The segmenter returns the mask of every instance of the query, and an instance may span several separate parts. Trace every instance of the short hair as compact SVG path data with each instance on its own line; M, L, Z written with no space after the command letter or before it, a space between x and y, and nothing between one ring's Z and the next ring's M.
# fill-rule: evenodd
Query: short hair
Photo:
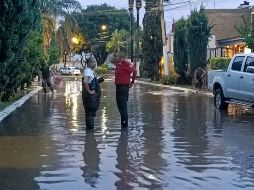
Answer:
M87 66L89 67L96 66L96 59L94 57L90 57L86 60L87 62Z
M124 58L124 56L122 52L117 52L113 54L115 55L113 56L117 57Z

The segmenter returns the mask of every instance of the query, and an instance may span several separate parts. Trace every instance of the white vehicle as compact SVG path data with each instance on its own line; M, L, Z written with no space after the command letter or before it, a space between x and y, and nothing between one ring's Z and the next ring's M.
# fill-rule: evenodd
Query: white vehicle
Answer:
M213 92L214 96L214 104L216 108L221 109L227 109L229 103L236 103L248 105L254 107L254 53L249 54L238 54L234 56L231 60L229 65L227 71L208 71L208 89Z
M73 67L67 67L60 69L60 73L63 75L81 75L81 73L80 69Z

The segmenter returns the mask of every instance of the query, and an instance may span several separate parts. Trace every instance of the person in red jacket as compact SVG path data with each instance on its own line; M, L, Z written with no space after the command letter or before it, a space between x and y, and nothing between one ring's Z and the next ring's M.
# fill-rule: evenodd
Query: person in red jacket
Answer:
M127 104L129 96L129 89L133 86L136 76L136 70L134 66L128 61L125 59L121 53L116 53L114 56L114 61L113 61L116 67L115 72L115 76L116 94L116 98L117 106L121 116L121 126L124 127L128 127L128 113Z

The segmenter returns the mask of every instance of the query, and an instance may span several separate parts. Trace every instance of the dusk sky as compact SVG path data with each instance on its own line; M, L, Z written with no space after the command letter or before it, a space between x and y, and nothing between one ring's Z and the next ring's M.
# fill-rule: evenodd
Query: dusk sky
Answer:
M173 22L173 19L177 20L182 17L186 17L190 14L190 10L194 9L196 7L200 7L200 6L202 2L205 7L209 9L213 9L215 4L215 9L224 9L237 8L242 2L243 4L243 0L190 0L191 3L186 3L178 5L172 6L166 6L165 9L165 16L167 28L168 33L170 29ZM128 0L79 0L81 3L83 7L85 7L89 5L100 4L106 3L112 6L114 6L118 8L128 8ZM185 2L189 0L171 0L172 5L174 3ZM143 15L145 12L144 8L139 12L141 12L141 16L140 20L142 24ZM249 0L250 4L250 5L254 5L253 0Z

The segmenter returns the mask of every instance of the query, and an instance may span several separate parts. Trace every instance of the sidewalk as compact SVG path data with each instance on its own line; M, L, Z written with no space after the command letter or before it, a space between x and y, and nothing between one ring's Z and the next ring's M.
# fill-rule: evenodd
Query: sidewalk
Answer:
M12 102L0 102L0 122L11 113L17 109L17 108L21 106L32 96L42 89L42 88L39 81L38 83L37 81L32 83L31 87L28 88L24 90L18 92L18 96L16 100Z
M209 90L203 89L201 91L194 89L190 86L185 85L187 86L185 87L181 86L167 85L160 84L159 82L151 81L150 79L138 78L137 77L136 83L150 85L161 87L168 88L175 90L180 90L186 92L196 93L203 94L209 96L213 96L212 92L207 91Z

